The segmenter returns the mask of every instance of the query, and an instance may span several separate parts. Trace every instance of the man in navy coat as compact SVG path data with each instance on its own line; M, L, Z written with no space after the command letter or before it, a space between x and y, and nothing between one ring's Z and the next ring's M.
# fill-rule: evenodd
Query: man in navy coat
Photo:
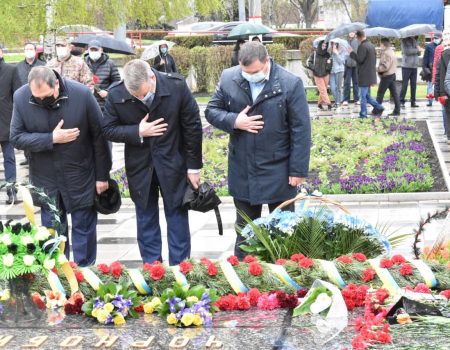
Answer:
M242 46L239 53L239 65L223 71L217 90L208 104L205 114L207 120L214 126L230 134L228 175L229 189L237 210L242 212L252 219L260 217L263 204L268 204L271 212L283 201L295 197L298 185L303 183L308 174L310 153L311 134L309 110L302 80L290 73L270 59L264 46L257 42L249 42ZM245 255L239 247L243 239L238 233L235 249L235 255L241 258ZM237 211L236 227L243 226L244 221Z
M198 107L183 77L175 73L161 73L153 69L143 60L136 59L125 64L123 72L123 81L110 87L105 106L103 125L103 133L109 141L125 143L125 166L131 197L136 206L137 230L138 244L143 262L162 261L161 248L161 231L159 223L158 197L160 191L163 198L169 249L169 264L174 266L190 256L191 245L187 210L181 207L184 194L188 185L198 188L200 180L199 172L202 165L202 128Z

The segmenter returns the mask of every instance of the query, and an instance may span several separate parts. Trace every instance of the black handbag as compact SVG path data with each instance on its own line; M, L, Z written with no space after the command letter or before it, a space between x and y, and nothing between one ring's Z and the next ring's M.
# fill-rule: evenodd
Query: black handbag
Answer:
M188 186L185 193L183 198L182 207L188 210L192 210L201 212L205 213L211 210L215 211L216 218L218 223L219 235L223 235L223 227L219 209L218 207L221 202L220 198L216 194L213 187L208 183L202 183L197 190L194 189L190 186Z

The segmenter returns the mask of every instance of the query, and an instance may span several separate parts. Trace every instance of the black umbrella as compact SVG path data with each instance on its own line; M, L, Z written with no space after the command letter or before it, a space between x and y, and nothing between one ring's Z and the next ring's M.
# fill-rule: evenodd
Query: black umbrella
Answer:
M96 35L91 34L87 35L82 35L72 40L72 45L79 46L83 47L89 44L93 39L99 41L102 46L104 52L109 53L116 53L120 54L133 55L134 53L133 49L125 42L117 40L110 36L104 35Z
M400 33L398 30L390 28L380 27L372 27L374 28L369 28L365 29L365 33L367 37L373 37L377 36L389 38L390 37L396 38L400 38Z
M344 36L352 32L353 32L367 28L367 24L359 22L353 22L355 23L351 23L343 24L337 27L331 32L327 35L326 40L328 42L333 39L339 37Z

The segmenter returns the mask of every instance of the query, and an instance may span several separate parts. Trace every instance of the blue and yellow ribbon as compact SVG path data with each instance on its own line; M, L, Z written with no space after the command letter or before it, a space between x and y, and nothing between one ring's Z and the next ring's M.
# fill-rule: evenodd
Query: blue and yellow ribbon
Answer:
M390 273L388 269L380 267L380 260L379 258L375 258L373 259L369 259L368 261L377 274L377 275L383 283L383 287L387 289L391 294L395 294L399 293L400 289L400 288Z
M343 280L333 261L330 261L318 259L321 265L323 270L327 273L329 280L339 287L344 288L346 287L346 284Z
M288 274L286 270L283 266L274 264L267 264L272 271L279 279L281 281L285 284L293 287L297 290L300 290L304 288L302 287L295 282Z
M60 280L57 274L56 275L53 271L49 270L47 275L47 279L51 288L54 293L60 292L63 296L64 295L66 294L63 286L62 285Z
M181 272L179 266L177 265L175 266L171 266L172 271L175 277L176 282L182 286L187 286L189 285L185 275Z
M221 261L219 264L228 282L236 294L241 293L245 293L249 290L242 282L231 264L227 261Z
M413 258L407 258L408 261L417 269L424 280L426 284L429 288L434 288L437 286L438 282L433 272L429 266L421 260L411 259Z
M82 272L85 279L90 286L96 291L98 290L100 285L103 284L103 283L95 273L90 269L86 267L81 267L78 269Z
M140 294L144 295L148 295L152 293L152 289L149 287L144 278L141 272L137 269L128 269L128 273L133 283Z

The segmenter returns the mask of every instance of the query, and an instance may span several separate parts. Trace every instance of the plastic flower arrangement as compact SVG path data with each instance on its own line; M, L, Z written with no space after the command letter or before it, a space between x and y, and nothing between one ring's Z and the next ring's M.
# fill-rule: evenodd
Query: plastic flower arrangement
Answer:
M165 290L160 299L161 304L157 306L156 310L160 316L166 317L167 323L178 327L201 326L207 326L212 324L212 314L217 311L217 307L213 305L218 299L216 290L211 289L207 289L203 286L199 285L190 288L187 286L182 286L175 282L173 287Z
M427 246L423 248L423 253L421 256L422 259L429 260L434 260L438 262L443 264L448 263L450 262L450 240L443 242L439 247L439 249L435 249L433 250L431 246Z
M138 313L133 309L140 304L136 291L132 290L128 284L121 284L107 283L100 286L97 292L97 296L83 304L82 311L88 316L96 318L99 323L108 324L121 325L125 323L125 318L129 317L138 318Z

